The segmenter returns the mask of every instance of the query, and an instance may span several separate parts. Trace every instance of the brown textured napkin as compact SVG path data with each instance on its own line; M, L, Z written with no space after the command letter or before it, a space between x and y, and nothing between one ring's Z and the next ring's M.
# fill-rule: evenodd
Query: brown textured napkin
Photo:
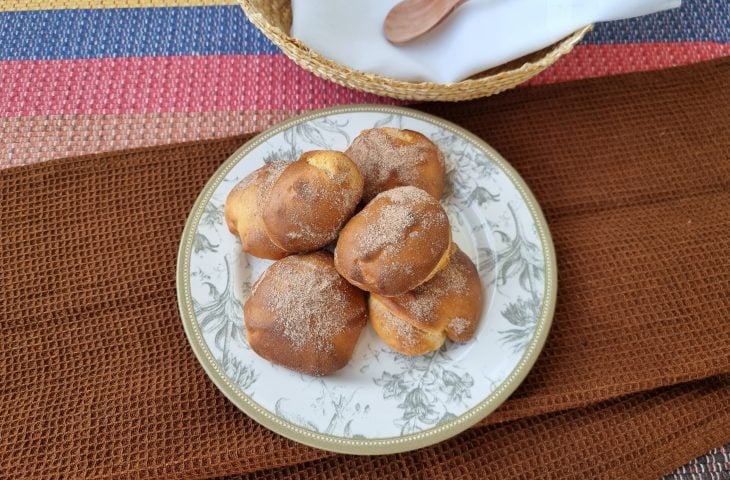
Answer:
M468 128L498 149L523 175L544 208L555 242L559 266L558 306L550 338L532 373L510 401L478 426L442 444L407 454L373 457L335 455L296 444L258 426L229 403L206 378L187 344L177 313L175 294L175 256L183 224L195 197L217 166L246 139L241 137L67 159L0 172L0 373L0 477L39 477L198 478L233 475L272 478L403 477L652 478L730 439L730 97L730 59L678 69L518 90L489 99L459 104L433 104L422 107Z

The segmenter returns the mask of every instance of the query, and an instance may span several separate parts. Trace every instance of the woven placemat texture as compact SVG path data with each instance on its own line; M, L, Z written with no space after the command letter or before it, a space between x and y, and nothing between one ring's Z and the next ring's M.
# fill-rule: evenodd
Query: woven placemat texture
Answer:
M236 479L274 480L281 478L349 478L353 476L386 480L408 478L441 479L445 478L606 479L653 479L676 460L677 454L688 450L687 441L692 442L698 428L703 431L727 429L730 412L730 377L722 377L631 396L589 407L551 415L526 418L500 425L470 429L455 440L416 452L391 456L353 457L337 456L314 462L232 477ZM701 441L689 447L703 449Z
M385 103L393 101L344 88L310 74L286 58L246 17L235 0L1 0L0 11L0 168L62 157L248 133L269 126L298 112L347 103ZM598 24L572 52L529 82L533 85L689 64L730 55L730 11L725 0L683 0L680 8L632 19Z
M429 105L423 108L465 126L497 148L523 175L543 207L555 241L559 266L558 305L552 331L544 351L525 383L501 409L471 430L437 446L395 456L364 458L336 455L295 444L260 427L232 406L209 382L189 348L178 317L175 295L175 259L182 226L196 196L217 166L247 138L239 137L67 159L0 171L0 331L3 381L0 388L0 477L204 478L246 474L258 478L292 478L402 475L426 478L508 477L543 478L654 478L730 439L730 207L730 108L725 87L730 83L730 59L685 68L514 91L494 98L458 105Z
M666 476L663 480L726 480L730 475L730 445L714 449L706 454L694 459L671 474Z

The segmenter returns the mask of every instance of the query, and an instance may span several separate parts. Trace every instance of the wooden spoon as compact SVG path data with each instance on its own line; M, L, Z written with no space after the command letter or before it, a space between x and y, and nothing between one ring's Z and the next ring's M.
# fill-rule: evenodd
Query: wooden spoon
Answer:
M383 29L385 36L391 43L400 44L408 42L424 34L436 26L456 8L467 0L403 0L391 9L385 19Z

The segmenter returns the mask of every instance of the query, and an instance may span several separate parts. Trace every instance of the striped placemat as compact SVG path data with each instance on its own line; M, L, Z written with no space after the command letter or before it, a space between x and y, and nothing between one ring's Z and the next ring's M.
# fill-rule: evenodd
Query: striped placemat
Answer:
M338 87L297 67L248 22L234 0L67 0L52 2L37 0L4 0L0 5L0 167L59 157L138 146L231 135L261 129L303 111L339 104L365 102L390 103L394 101ZM680 9L630 20L598 25L576 50L530 83L538 84L680 65L730 54L730 11L725 0L686 0Z

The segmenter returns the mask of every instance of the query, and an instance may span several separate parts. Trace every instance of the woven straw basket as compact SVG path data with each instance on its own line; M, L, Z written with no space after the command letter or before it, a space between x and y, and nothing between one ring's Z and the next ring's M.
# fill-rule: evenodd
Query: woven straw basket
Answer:
M392 79L384 76L356 71L335 62L310 49L296 39L289 35L292 19L290 0L238 0L250 21L258 28L291 59L303 68L323 78L347 87L384 96L407 100L440 101L458 101L493 95L516 86L530 79L551 65L573 48L593 26L589 25L575 32L561 41L547 48L503 65L480 73L468 79L454 83L442 84L430 82L411 82Z

